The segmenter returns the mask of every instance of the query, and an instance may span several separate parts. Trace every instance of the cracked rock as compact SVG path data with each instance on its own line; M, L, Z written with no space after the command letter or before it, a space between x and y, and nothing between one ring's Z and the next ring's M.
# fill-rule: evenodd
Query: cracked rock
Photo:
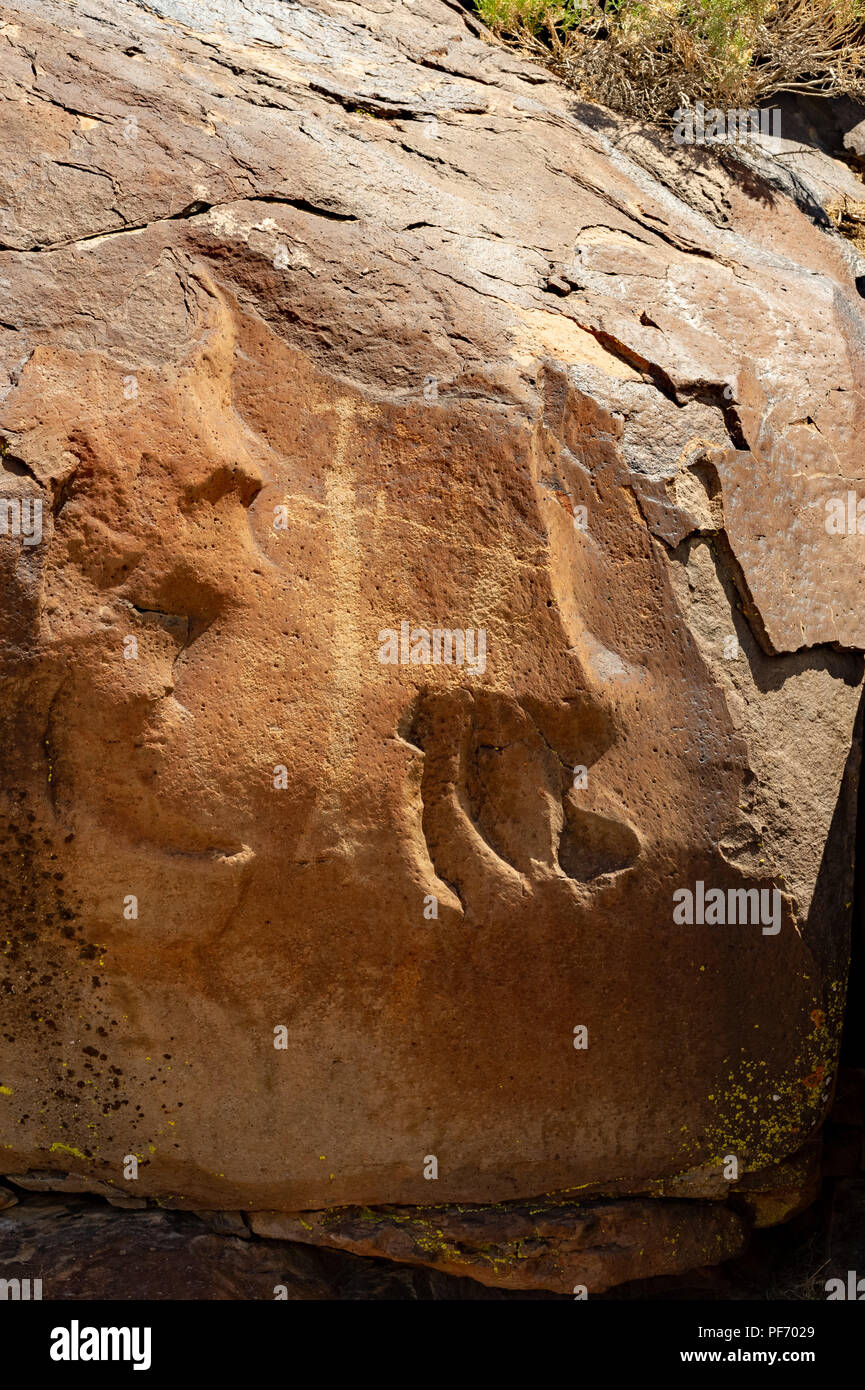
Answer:
M566 1203L553 1245L533 1250L528 1288L601 1288L727 1257L761 1223L796 1211L813 1175L800 1161L832 1102L849 953L865 599L859 516L864 359L859 259L778 170L729 168L705 150L688 176L667 148L582 105L537 66L486 43L477 23L439 0L425 0L422 24L405 6L94 0L74 15L61 0L1 5L0 514L3 932L0 1171L59 1174L65 1191L127 1191L171 1209L219 1212L237 1261L249 1244L232 1213L299 1235L297 1214L314 1212L313 1238L396 1259L422 1258L426 1209L487 1211L491 1247L524 1238L496 1224L500 1204ZM489 1281L491 1255L459 1261L429 1251L432 1266ZM41 535L22 533L22 507L40 502ZM410 1213L359 1226L347 1209Z

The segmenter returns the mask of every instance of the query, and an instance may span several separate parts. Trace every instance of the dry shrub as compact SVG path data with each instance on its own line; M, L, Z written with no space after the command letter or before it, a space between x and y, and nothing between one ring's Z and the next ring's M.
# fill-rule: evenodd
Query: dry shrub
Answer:
M833 224L844 236L854 244L859 251L865 254L865 201L853 200L845 195L827 202L825 210Z
M698 99L713 107L751 108L784 91L865 99L865 0L561 0L475 0L480 15L495 34L543 60L584 97L629 115L665 120L679 107L692 106Z

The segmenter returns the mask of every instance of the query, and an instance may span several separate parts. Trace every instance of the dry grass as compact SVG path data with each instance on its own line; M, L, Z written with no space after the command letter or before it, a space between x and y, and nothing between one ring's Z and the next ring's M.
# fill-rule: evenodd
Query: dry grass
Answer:
M846 195L829 201L826 205L826 212L832 222L842 235L852 242L861 253L865 256L865 201L852 200Z
M850 96L865 100L865 0L475 0L479 15L497 36L544 60L582 96L628 115L666 121L677 108L692 106L699 99L716 108L750 108L784 92Z

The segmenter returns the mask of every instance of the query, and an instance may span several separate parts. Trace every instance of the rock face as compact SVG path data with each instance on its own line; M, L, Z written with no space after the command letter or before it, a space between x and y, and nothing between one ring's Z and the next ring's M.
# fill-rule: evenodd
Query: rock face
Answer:
M0 1213L0 1275L24 1301L40 1298L44 1301L234 1300L281 1301L446 1299L453 1301L515 1297L466 1278L453 1279L432 1270L273 1241L254 1241L242 1221L235 1222L236 1229L224 1229L224 1213L200 1218L191 1214L153 1210L134 1214L112 1212L85 1198L27 1198L13 1212ZM555 1299L554 1293L522 1294L522 1297Z
M4 900L0 1167L190 1208L310 1213L324 1240L333 1208L489 1204L492 1242L513 1239L497 1204L549 1198L548 1240L567 1249L567 1279L597 1288L686 1266L739 1247L749 1202L736 1184L778 1167L779 1210L793 1210L788 1168L822 1121L832 1092L847 969L865 610L856 505L863 482L863 320L856 280L865 262L757 166L744 172L583 107L540 69L486 43L473 19L445 0L310 4L92 0L85 13L53 0L1 6L0 414L6 535L0 536ZM612 1253L580 1263L581 1236L561 1226L561 1202L603 1200ZM510 1286L562 1288L560 1275L537 1259ZM677 1200L678 1237L651 1197Z
M724 1261L742 1252L744 1223L725 1203L636 1202L584 1203L541 1201L490 1207L340 1209L335 1212L306 1212L301 1218L275 1213L252 1214L249 1224L256 1235L388 1258L397 1262L427 1265L448 1275L467 1275L492 1288L548 1290L584 1298L618 1284L639 1279L648 1265L657 1277Z

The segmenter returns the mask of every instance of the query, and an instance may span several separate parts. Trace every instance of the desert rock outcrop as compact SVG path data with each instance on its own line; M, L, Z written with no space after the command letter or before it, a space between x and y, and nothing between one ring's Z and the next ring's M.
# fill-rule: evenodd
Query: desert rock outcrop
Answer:
M486 42L470 15L445 0L279 3L18 0L1 7L0 430L8 534L1 538L4 924L0 985L0 1173L52 1172L181 1208L243 1210L284 1236L304 1221L326 1236L371 1209L369 1253L397 1249L382 1208L444 1207L490 1207L490 1242L524 1239L513 1204L547 1201L542 1251L495 1284L564 1289L555 1267L591 1289L712 1261L740 1248L752 1212L746 1181L777 1167L783 1191L825 1114L832 1092L848 960L865 604L854 500L863 492L863 321L855 250L771 184L589 112L541 69ZM650 1233L629 1264L627 1226ZM423 1262L423 1232L398 1249ZM724 903L723 922L704 911L708 893ZM564 1236L562 1204L583 1206Z

